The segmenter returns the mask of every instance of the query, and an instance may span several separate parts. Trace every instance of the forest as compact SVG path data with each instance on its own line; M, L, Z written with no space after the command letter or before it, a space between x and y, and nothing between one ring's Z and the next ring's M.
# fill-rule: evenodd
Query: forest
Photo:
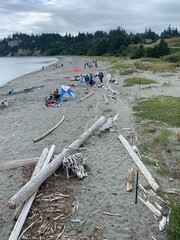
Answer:
M145 29L144 33L135 33L137 34L130 33L128 34L122 27L117 27L117 29L111 30L108 33L100 30L96 31L94 34L90 33L83 33L79 32L77 36L67 33L63 36L57 33L51 33L33 34L29 35L24 33L17 33L0 40L0 56L44 56L67 55L75 55L98 56L104 55L119 56L127 56L131 58L152 57L158 58L170 54L170 49L165 39L170 38L180 37L180 32L177 28L173 28L169 25L167 29L166 29L159 35L150 29Z

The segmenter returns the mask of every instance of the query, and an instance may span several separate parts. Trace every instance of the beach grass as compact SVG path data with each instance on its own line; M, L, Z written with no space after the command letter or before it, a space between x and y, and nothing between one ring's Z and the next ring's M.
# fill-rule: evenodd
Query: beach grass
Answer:
M124 85L122 86L131 86L139 84L145 85L157 83L157 81L153 80L140 77L135 77L131 78L128 78L124 80Z
M180 116L180 97L164 96L155 96L157 97L152 97L146 100L142 100L137 103L137 104L133 106L133 110L135 111L135 115L137 118L144 119L148 119L152 121L153 122L158 122L165 123L170 126L175 127L180 127L180 120L179 122Z
M134 64L137 69L146 71L159 72L174 72L178 70L177 67L178 66L174 63L172 63L158 59L152 59L154 60L147 58L148 59L142 58L144 59L136 60Z

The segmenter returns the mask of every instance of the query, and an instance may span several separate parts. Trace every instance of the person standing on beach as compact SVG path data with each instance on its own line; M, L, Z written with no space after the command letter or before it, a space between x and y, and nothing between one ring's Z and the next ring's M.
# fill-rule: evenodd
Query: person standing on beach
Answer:
M90 73L89 83L92 87L94 83L94 82L92 73Z
M89 84L89 76L87 74L85 77L85 83L88 84Z
M80 83L83 83L83 77L81 73L80 78Z
M100 81L101 81L101 84L103 82L103 78L104 76L103 72L99 72L98 76Z

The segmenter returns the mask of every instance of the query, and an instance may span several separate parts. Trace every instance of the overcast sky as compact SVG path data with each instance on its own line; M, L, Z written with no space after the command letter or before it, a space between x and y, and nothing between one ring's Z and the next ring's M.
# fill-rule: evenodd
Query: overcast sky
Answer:
M150 1L142 0L0 0L0 37L1 39L15 33L39 34L44 33L57 33L64 35L66 32L75 35L79 32L89 33L93 33L98 30L102 30L108 32L112 29L115 29L119 26L126 30L127 32L140 33L144 32L146 28L150 28L154 31L159 34L170 25L173 27L177 27L180 31L180 0L148 0Z

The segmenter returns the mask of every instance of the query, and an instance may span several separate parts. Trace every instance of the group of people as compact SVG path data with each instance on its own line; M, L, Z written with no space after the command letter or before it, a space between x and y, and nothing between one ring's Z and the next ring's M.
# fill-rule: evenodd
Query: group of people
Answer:
M91 73L90 74L90 75L87 74L83 77L81 73L80 79L80 83L86 82L85 83L90 85L93 86L96 82L96 78L99 78L100 82L103 83L103 78L104 76L103 72L100 72L94 75Z
M50 93L50 94L47 98L46 100L49 101L57 100L56 101L58 100L60 96L59 91L57 88L53 93Z
M95 67L97 70L98 67L97 60L93 60L93 62L86 62L84 65L84 69L89 68Z

